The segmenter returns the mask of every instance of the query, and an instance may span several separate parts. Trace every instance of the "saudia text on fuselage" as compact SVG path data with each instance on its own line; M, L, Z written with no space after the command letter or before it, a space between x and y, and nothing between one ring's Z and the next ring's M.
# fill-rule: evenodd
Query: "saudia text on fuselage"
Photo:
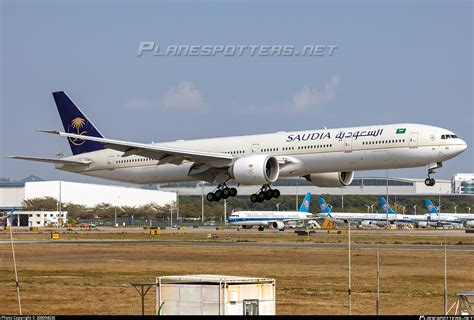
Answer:
M305 141L323 140L327 139L331 139L331 131L324 132L319 132L296 134L291 134L287 136L286 142ZM336 135L335 133L335 138L341 141L345 138L353 138L356 140L360 137L377 137L383 133L383 129L379 129L377 130L372 130L350 131L339 131Z

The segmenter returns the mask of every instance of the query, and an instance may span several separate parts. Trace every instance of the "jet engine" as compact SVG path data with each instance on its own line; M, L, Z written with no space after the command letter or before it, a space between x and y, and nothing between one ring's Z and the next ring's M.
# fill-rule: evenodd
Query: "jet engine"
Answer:
M428 223L426 222L418 222L417 224L418 228L426 228L428 225Z
M272 222L272 227L275 229L277 229L281 231L284 230L285 226L283 222L281 221L276 221Z
M377 224L372 221L366 220L365 220L361 222L361 226L364 227L375 227L376 225Z
M279 173L279 166L278 161L275 157L267 155L255 155L237 159L233 165L229 168L229 173L236 182L248 185L261 185L273 183L278 179Z
M466 221L465 223L465 227L468 228L473 228L474 226L474 221Z
M330 172L328 173L316 173L305 176L306 180L307 180L313 183L313 185L320 187L340 187L347 186L351 184L354 177L354 172Z

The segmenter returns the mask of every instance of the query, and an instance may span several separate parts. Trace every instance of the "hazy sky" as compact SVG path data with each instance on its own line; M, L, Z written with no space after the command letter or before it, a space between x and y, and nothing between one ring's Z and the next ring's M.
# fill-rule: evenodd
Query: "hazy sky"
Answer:
M32 173L48 179L57 179L60 173L50 165L4 159L8 154L54 157L57 151L71 152L65 139L36 132L36 128L63 129L50 92L64 89L106 137L145 142L309 129L405 122L424 123L451 129L469 144L469 149L460 156L447 162L435 177L448 179L456 172L474 172L473 67L473 5L471 1L382 1L316 1L312 3L300 1L259 2L234 1L223 4L214 1L204 2L76 1L1 1L1 40L0 177L22 178ZM308 45L338 45L332 56L292 57L219 56L213 57L158 57L147 54L137 58L136 53L140 41L154 41L161 45L292 45L298 48ZM391 176L425 178L426 168L390 171ZM62 178L74 181L104 181L62 172ZM357 175L385 175L385 172L364 172Z

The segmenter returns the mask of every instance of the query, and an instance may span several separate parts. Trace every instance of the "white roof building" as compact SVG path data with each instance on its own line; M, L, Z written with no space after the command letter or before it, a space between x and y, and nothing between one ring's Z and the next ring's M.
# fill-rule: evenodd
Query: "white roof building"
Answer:
M170 204L176 201L176 192L169 192L128 187L105 185L82 183L63 181L35 181L22 184L3 185L0 189L0 208L17 207L21 207L23 200L46 197L52 197L58 200L61 193L61 202L66 203L70 202L88 207L92 207L100 203L107 203L120 206L140 206L151 203L155 203L162 206Z

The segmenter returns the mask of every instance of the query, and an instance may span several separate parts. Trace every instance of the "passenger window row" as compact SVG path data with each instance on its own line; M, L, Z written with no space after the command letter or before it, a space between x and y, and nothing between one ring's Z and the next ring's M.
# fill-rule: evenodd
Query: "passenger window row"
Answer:
M242 154L245 152L243 151L225 151L222 153L229 154Z
M382 144L399 143L405 142L405 139L398 139L394 140L388 140L374 141L370 141L364 142L361 144L366 145Z
M149 158L136 158L134 159L130 159L118 160L117 163L131 163L138 162L153 161L153 159Z
M332 144L326 144L324 145L316 145L304 146L300 146L299 145L298 150L306 149L310 149L325 148L332 147Z

